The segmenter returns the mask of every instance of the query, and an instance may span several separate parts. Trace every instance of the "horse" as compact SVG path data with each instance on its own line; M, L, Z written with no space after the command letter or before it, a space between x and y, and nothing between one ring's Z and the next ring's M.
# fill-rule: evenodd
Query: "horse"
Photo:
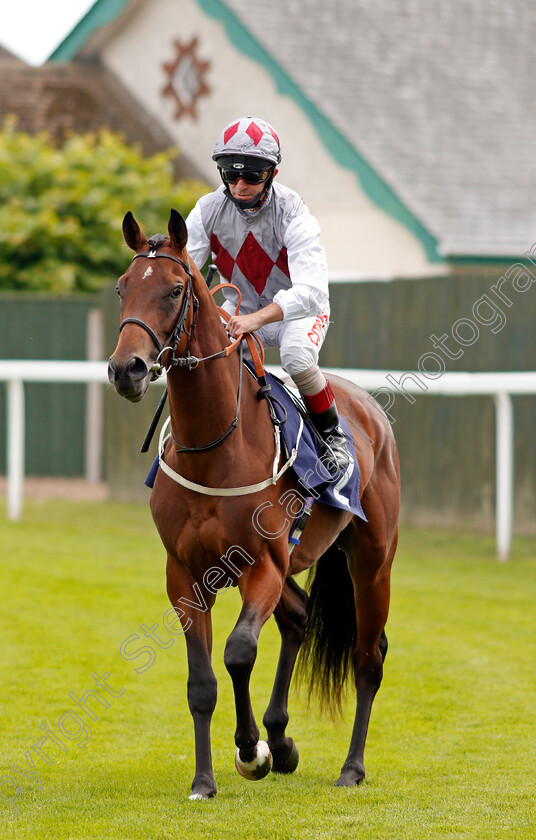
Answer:
M259 398L259 382L244 369L238 346L244 342L230 340L219 309L205 279L187 254L187 226L181 214L171 209L167 236L159 234L148 240L130 211L123 220L123 238L135 257L117 283L121 318L118 344L109 361L108 377L119 395L134 403L142 399L151 381L166 368L171 433L161 444L161 458L150 500L151 513L167 554L167 591L179 630L185 634L188 664L187 697L195 734L195 770L190 799L207 799L217 794L211 755L210 725L217 698L217 681L211 664L212 642L211 610L218 592L237 585L243 603L225 646L224 662L232 680L236 710L236 767L245 778L260 779L269 772L292 773L300 757L293 739L287 735L289 689L298 653L311 690L333 709L339 706L347 678L353 675L357 692L355 717L348 752L336 785L355 786L365 778L364 751L372 704L381 682L387 647L385 628L389 608L391 567L397 545L400 480L397 450L389 420L364 390L340 377L329 377L341 415L350 421L361 474L361 501L367 522L346 510L315 502L299 544L289 553L288 533L305 492L280 450L266 399ZM280 633L281 647L272 693L263 719L268 741L261 741L248 690L261 628L273 613ZM308 568L312 583L303 589L293 577Z

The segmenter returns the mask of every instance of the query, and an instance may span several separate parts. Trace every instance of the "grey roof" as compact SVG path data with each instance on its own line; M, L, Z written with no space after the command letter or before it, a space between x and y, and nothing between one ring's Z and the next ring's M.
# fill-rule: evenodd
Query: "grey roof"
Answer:
M270 0L269 4L244 0L224 0L226 4L316 108L330 120L438 241L441 252L452 255L522 255L536 239L536 99L533 86L536 43L536 4L531 0L312 0Z

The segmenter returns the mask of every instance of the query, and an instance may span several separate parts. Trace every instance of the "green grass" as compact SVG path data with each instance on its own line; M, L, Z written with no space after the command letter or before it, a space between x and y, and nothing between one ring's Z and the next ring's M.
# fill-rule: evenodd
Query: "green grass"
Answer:
M291 777L270 776L259 782L245 782L234 770L234 710L230 680L223 665L223 646L237 616L236 591L222 593L214 611L215 641L214 663L219 683L219 700L212 724L217 798L206 803L187 800L193 773L193 735L186 699L185 640L180 636L168 649L156 649L155 662L141 675L134 671L143 660L127 661L119 655L120 643L146 625L160 624L168 607L164 582L164 555L146 507L109 504L27 503L23 523L0 522L2 733L0 792L7 798L14 790L5 776L14 776L22 788L13 813L0 798L0 837L153 840L203 838L226 840L231 838L413 840L443 838L490 840L536 837L534 795L536 772L535 727L535 634L536 540L516 540L510 563L496 563L492 538L435 531L404 531L394 568L391 612L387 629L390 643L383 684L375 703L366 751L367 781L357 789L333 787L349 743L352 716L350 702L344 722L335 723L308 710L303 697L292 695L290 734L296 739L301 757L298 771ZM96 686L91 675L108 673L113 690L125 689L106 709L93 702L98 721L79 710L87 729L62 752L48 740L51 765L32 752L42 784L9 770L12 765L27 768L25 755L44 733L39 727L46 722L57 735L59 719L70 709L78 709L71 696ZM260 722L270 692L279 645L274 620L264 628L252 683L253 708Z

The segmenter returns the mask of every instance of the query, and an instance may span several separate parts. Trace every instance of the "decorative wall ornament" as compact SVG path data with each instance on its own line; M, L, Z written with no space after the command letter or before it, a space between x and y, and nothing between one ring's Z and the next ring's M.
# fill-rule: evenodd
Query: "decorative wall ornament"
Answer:
M166 75L167 83L162 90L162 95L172 97L176 106L174 117L177 120L181 119L185 114L197 119L196 107L200 97L209 93L210 89L205 80L206 74L210 66L210 62L201 60L197 55L198 38L194 36L189 43L182 43L178 40L174 40L175 54L174 60L163 64L163 68Z

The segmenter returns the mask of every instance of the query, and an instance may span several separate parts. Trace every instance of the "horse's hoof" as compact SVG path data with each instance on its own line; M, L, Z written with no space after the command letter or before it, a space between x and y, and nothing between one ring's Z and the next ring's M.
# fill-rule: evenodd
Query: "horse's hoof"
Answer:
M189 796L189 800L194 801L207 800L216 796L217 790L215 782L207 779L200 778L198 781L194 780L192 784L191 792Z
M342 787L349 787L358 785L362 783L365 777L365 772L364 768L343 768L340 776L335 785Z
M281 751L273 750L273 772L284 774L289 774L295 771L299 762L299 752L292 738L290 752L286 751L286 756L282 756Z
M242 761L240 757L240 749L237 748L235 759L235 765L240 775L249 780L259 780L265 777L269 773L272 768L273 760L268 744L264 741L258 741L255 750L254 758L250 761Z

